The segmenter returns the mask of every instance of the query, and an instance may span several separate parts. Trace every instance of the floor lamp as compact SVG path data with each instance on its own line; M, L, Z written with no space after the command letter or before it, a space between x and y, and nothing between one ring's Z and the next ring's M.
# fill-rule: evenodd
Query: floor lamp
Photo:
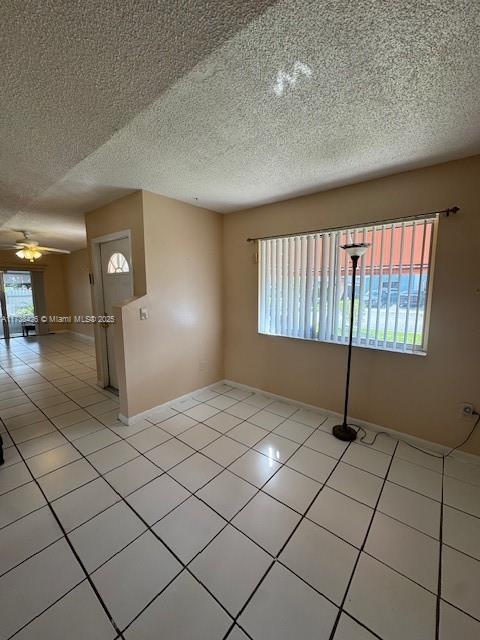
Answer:
M351 306L350 315L350 326L348 350L347 369L345 394L343 424L332 427L332 432L335 437L344 441L352 441L356 439L357 435L357 431L347 424L347 419L349 396L350 375L353 332L355 294L356 278L356 273L359 259L366 251L370 245L367 243L350 243L341 246L340 248L346 251L352 260L353 277L352 284ZM347 283L347 274L345 280L345 287Z

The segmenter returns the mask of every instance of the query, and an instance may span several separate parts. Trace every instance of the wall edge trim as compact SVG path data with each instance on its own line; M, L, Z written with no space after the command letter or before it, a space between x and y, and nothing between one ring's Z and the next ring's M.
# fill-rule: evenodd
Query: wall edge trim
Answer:
M308 410L321 411L329 416L342 418L341 414L325 408L295 400L287 397L244 384L228 379L220 379L206 386L194 390L176 398L171 399L142 412L131 416L126 416L119 414L120 421L127 426L131 425L144 418L150 413L158 409L166 407L174 402L189 398L200 392L220 383L229 384L245 390L283 401L288 401L300 408L304 408ZM384 431L390 434L395 438L429 449L434 453L444 453L449 452L450 448L431 441L425 440L409 434L360 419L355 418L350 416L349 418L356 423L375 432ZM480 456L457 449L455 458L467 461L474 461L478 463Z
M424 448L429 448L434 453L446 453L452 448L430 441L387 427L358 418L348 416L348 420L375 432L384 431L390 434L394 437ZM280 400L284 401L288 401L295 405L308 410L321 411L332 417L337 417L342 421L344 415L325 408L295 400L287 397L237 382L233 380L225 379L222 383L234 385L240 388ZM480 456L459 450L456 453L457 458L478 462L480 460Z
M165 408L173 402L177 402L191 397L195 394L208 389L212 386L223 382L222 378L203 387L195 389L181 396L169 399L165 402L150 408L137 414L130 416L126 416L122 414L119 414L119 418L122 423L128 426L134 424L140 420L144 419L148 414L158 409Z

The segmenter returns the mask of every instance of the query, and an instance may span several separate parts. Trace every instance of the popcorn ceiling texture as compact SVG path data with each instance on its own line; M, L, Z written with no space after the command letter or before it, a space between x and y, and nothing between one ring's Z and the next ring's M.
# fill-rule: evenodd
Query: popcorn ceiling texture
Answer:
M19 3L12 0L2 3L3 32L0 107L0 224L5 228L38 230L37 239L68 249L85 245L82 213L130 191L142 188L205 207L225 212L480 152L480 43L480 4L470 0L418 1L394 0L238 2L188 0L161 2L133 0L111 3L48 0ZM1 241L17 237L2 230Z
M62 198L53 206L41 196L77 164L86 158L207 55L271 4L273 0L245 0L227 3L221 0L116 0L112 2L93 0L4 0L1 5L0 128L0 222L4 227L45 231L36 235L42 243L56 240L59 247L83 246L85 233L82 216L72 214L84 211L84 201L93 206L117 196L118 191L94 181L68 185ZM1 232L1 241L17 238L18 234Z

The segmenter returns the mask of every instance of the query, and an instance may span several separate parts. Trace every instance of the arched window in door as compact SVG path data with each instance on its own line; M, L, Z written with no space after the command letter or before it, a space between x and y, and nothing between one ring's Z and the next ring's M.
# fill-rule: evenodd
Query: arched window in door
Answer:
M107 273L110 274L128 273L130 270L129 266L128 261L124 255L119 252L113 253L108 262L107 269Z

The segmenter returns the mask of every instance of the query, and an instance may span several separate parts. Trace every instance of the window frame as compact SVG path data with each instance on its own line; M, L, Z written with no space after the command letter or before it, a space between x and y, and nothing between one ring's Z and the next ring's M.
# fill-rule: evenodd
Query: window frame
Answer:
M302 232L269 237L257 240L257 251L256 255L257 267L257 334L277 338L286 338L316 343L323 343L348 346L348 336L343 339L318 338L307 336L299 336L286 333L272 333L262 329L262 263L260 242L267 240L289 239L299 237L306 237L316 234L324 234L334 231L341 233L353 233L357 231L361 232L365 229L376 229L390 225L398 225L403 223L424 221L431 223L428 269L425 291L425 296L422 343L415 348L415 335L412 345L403 349L394 346L400 342L384 340L384 345L379 345L380 338L359 337L353 339L353 346L378 351L385 351L399 354L424 356L428 355L428 347L430 328L432 299L436 252L439 223L439 213L420 216L400 218L384 221L372 222L311 232ZM360 263L356 282L358 283L361 272L361 265ZM352 279L351 273L347 271L347 282ZM358 301L359 289L355 295ZM406 263L402 259L399 266ZM379 292L382 289L380 280Z
M126 256L120 251L114 251L110 256L107 262L107 275L120 275L130 273L130 265L128 260ZM117 262L122 261L122 267L118 267L122 270L117 270L116 268L112 271L110 271L110 266L114 266L113 259L117 257ZM126 265L126 269L123 268L124 265Z

